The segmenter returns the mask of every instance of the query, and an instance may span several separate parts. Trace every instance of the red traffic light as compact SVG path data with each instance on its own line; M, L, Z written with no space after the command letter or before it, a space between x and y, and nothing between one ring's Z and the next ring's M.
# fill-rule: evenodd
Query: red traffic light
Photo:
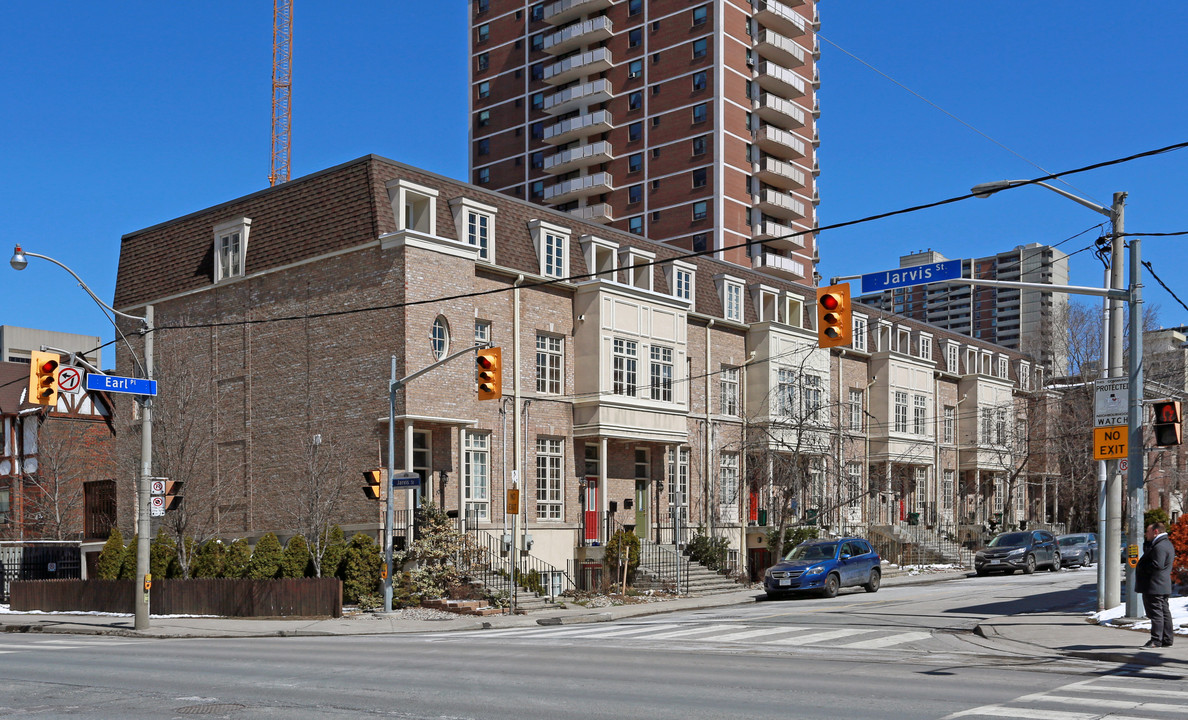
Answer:
M52 373L57 369L59 365L58 361L50 359L41 363L38 372L47 374Z
M820 304L824 309L829 311L836 310L840 305L839 297L835 294L831 293L826 293L821 296L820 300Z

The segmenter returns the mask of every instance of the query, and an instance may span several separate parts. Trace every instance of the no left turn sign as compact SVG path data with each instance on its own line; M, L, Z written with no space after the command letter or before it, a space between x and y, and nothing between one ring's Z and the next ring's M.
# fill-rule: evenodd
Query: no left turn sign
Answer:
M80 389L82 382L82 373L78 368L72 367L62 367L59 371L58 380L58 384L60 392L71 393L75 393Z

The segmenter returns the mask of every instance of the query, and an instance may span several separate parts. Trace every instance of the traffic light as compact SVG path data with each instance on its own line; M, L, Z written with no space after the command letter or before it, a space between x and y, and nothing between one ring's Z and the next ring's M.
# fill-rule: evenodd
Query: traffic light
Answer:
M371 470L362 472L367 483L363 486L363 490L367 498L374 500L379 500L383 499L382 490L382 470Z
M180 493L183 485L183 481L166 480L165 484L164 507L166 511L178 509L180 508L183 498Z
M850 345L852 341L852 319L850 297L850 289L848 284L838 284L817 289L817 321L819 347L824 348Z
M1182 444L1182 407L1180 401L1170 400L1152 402L1154 413L1153 432L1156 446L1173 446Z
M478 396L478 400L498 399L502 397L501 386L501 348L496 347L479 350L476 354L476 363L477 375L476 379Z
M58 397L58 374L61 358L59 354L36 351L32 351L31 356L31 363L28 393L28 402L51 407L56 406Z

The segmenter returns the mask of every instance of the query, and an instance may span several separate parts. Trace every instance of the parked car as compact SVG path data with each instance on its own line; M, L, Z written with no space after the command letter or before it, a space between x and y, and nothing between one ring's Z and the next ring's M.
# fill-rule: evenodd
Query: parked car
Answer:
M977 575L984 575L995 570L1009 574L1021 569L1026 574L1034 573L1037 567L1044 566L1054 572L1061 569L1061 553L1055 538L1050 532L1040 530L1001 533L993 538L987 546L976 553L974 565Z
M1095 533L1083 533L1057 536L1062 565L1068 567L1080 567L1093 564L1096 560L1098 555L1098 548L1097 537Z
M841 587L862 586L868 592L877 592L881 583L881 563L879 555L865 539L850 537L825 540L809 540L798 545L788 552L781 561L767 570L764 579L764 589L769 598L795 593L810 591L818 592L825 597L834 597Z

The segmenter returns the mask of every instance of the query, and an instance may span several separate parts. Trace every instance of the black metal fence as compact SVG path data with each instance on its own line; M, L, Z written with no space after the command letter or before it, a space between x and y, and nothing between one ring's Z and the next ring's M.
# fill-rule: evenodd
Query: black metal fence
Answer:
M0 543L0 602L8 602L10 598L10 586L12 582L23 580L82 579L82 559L80 545L76 542L36 541L26 541L17 543Z

